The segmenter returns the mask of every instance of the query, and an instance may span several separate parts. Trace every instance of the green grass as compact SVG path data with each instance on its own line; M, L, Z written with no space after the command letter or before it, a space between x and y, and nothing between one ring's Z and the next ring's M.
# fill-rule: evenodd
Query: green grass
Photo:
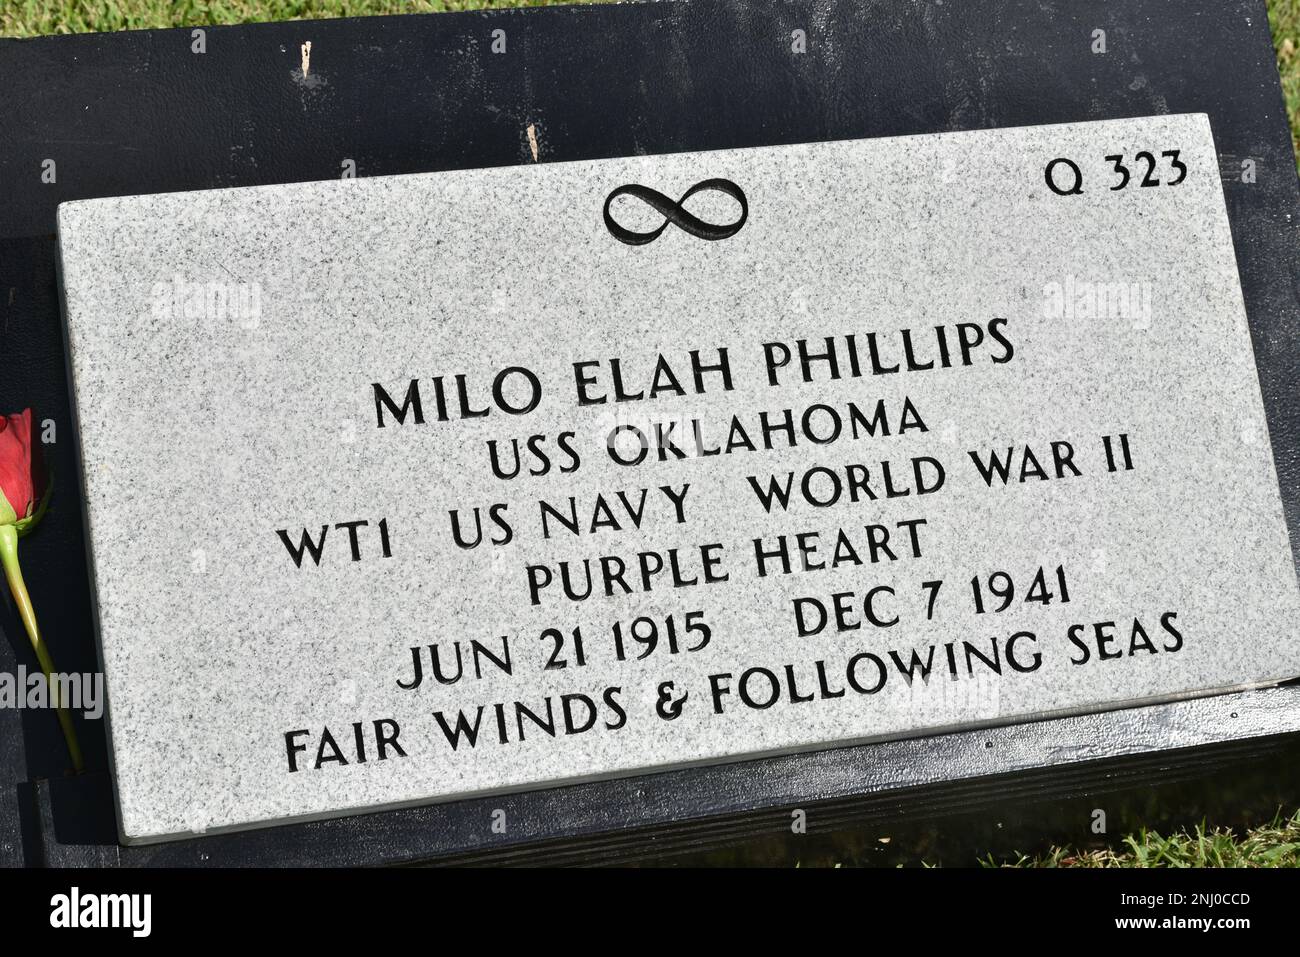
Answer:
M251 22L474 10L547 5L550 0L0 0L0 35L21 36L191 26L221 25Z
M547 5L554 0L0 0L0 36L20 36L355 16L456 11ZM1031 856L1020 855L1008 860L984 859L985 866L1042 867L1231 867L1300 866L1300 814L1287 818L1278 817L1241 835L1225 828L1198 828L1165 836L1145 831L1125 838L1121 849L1081 850L1059 847ZM1300 151L1300 0L1269 0L1269 17L1294 142Z
M1300 0L1270 0L1269 7L1270 22L1293 139L1297 154L1300 155Z
M1125 838L1123 850L1078 850L1056 847L1042 854L999 861L990 857L980 862L987 867L1081 868L1222 867L1236 868L1279 867L1300 867L1300 811L1288 818L1278 815L1270 822L1239 835L1230 829L1197 827L1191 832L1177 832L1166 837L1154 832L1143 831Z

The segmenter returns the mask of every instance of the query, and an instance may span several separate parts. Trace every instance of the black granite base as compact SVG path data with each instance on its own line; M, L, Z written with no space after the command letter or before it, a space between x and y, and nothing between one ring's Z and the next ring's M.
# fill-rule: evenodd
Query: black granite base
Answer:
M527 128L534 126L541 162L1185 112L1205 112L1211 118L1293 549L1300 546L1300 404L1295 399L1300 342L1300 192L1262 1L1180 0L1042 2L979 0L932 5L889 0L764 4L694 1L208 28L200 55L189 29L0 42L0 409L34 406L72 438L53 264L54 210L60 201L98 196L335 178L348 158L362 176L534 162ZM1061 794L1115 793L1117 784L1194 774L1232 778L1236 767L1260 768L1261 754L1293 755L1300 730L1300 689L1287 689L736 764L129 849L116 844L102 725L80 725L91 774L69 781L58 727L50 713L0 710L0 864L402 863L429 860L624 860L788 830L791 807L808 809L811 829ZM72 440L53 447L56 503L39 531L24 541L24 566L44 630L62 670L87 672L96 666ZM22 628L8 606L0 606L0 671L32 663ZM329 83L305 83L296 71L305 39ZM795 28L807 31L808 53L791 57L788 38ZM488 52L491 30L507 30L509 55ZM489 813L507 807L508 833L490 834ZM1094 54L1088 38L1105 29L1107 53ZM1254 183L1240 177L1244 160L1254 161ZM56 181L41 181L48 159L55 160Z

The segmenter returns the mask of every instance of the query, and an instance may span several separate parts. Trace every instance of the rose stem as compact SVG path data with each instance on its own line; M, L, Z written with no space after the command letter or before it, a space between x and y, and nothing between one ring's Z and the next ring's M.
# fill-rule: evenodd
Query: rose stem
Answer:
M53 679L54 664L40 635L33 607L23 579L17 556L17 530L11 525L0 526L0 561L3 565L6 577L31 643L47 682L47 686L76 772L81 773L84 768L82 756L70 713L58 700L58 686Z

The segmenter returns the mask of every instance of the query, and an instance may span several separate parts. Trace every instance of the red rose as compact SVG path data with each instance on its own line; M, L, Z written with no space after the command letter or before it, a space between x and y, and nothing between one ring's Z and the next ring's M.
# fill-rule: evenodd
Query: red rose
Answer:
M50 486L40 449L34 447L32 439L32 413L30 408L20 413L0 417L0 566L14 599L15 608L24 626L41 669L49 685L51 698L68 747L74 770L83 770L83 760L70 714L64 703L59 700L58 684L53 681L54 664L39 630L31 601L18 560L18 540L36 525L49 503Z
M20 413L0 417L0 524L24 523L38 513L47 489L47 476L41 450L33 444L32 425L32 413L30 408Z

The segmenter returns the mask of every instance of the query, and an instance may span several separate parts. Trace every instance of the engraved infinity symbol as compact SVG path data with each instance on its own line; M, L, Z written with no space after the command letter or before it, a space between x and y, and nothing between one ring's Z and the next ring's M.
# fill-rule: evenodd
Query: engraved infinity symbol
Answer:
M635 183L618 187L609 194L604 204L603 217L608 230L619 241L629 245L642 245L652 242L661 235L670 223L698 238L712 241L723 240L735 235L747 221L748 209L745 194L737 185L725 179L713 178L694 184L677 202L653 189ZM683 205L692 195L707 190L717 191L729 196L738 202L741 210L739 218L732 224L720 225L707 222L687 211ZM616 198L623 195L631 196L644 202L666 218L663 224L651 232L637 232L626 228L615 221L611 214L611 205Z

